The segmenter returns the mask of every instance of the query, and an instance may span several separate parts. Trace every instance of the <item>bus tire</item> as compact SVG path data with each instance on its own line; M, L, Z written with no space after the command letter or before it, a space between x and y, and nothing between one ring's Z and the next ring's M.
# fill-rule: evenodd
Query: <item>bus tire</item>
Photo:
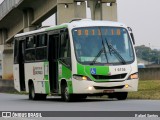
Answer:
M128 92L119 92L117 93L116 94L116 98L119 100L126 100L128 95Z
M61 96L62 100L67 101L65 102L69 102L73 100L73 98L71 94L69 94L68 87L66 83L65 86L64 84L61 88L63 89L61 89L62 93L61 91Z
M35 93L35 91L33 83L29 85L29 99L32 100L37 100L39 96L37 96L39 95Z
M116 98L116 97L115 93L109 93L108 96L108 98Z

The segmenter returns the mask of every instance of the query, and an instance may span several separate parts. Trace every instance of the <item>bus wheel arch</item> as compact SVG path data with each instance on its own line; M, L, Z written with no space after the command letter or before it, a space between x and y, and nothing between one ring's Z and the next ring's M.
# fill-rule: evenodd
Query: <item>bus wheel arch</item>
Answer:
M33 81L34 80L29 79L28 82L28 87L32 84L34 84Z

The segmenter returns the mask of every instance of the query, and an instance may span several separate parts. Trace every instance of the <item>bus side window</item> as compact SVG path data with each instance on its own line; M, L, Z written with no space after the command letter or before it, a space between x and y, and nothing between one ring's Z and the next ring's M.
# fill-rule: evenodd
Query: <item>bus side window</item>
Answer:
M25 58L26 61L34 61L35 59L35 42L34 37L27 37L26 40L26 45Z
M70 45L70 41L68 33L68 31L66 31L62 33L61 32L61 36L60 34L61 38L60 42L61 40L60 47L60 59L62 59L64 63L68 64L66 65L71 65L71 52Z
M36 60L46 60L47 58L47 34L40 34L42 35L37 35L36 48Z
M28 49L36 47L35 46L35 42L33 37L27 37L26 40L26 48Z

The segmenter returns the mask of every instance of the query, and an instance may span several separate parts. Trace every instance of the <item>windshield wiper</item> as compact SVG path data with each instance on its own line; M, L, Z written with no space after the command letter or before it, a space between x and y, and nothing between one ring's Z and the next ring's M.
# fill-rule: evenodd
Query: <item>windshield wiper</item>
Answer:
M109 50L110 56L111 54L111 50L108 42L106 38L105 39L106 43Z
M104 41L102 35L101 28L99 28L101 36L102 43L103 47L96 56L93 60L91 64L90 65L96 64L95 63L96 61L103 51L105 54L106 60L109 60L107 58L107 54L106 49L104 43Z
M90 65L94 65L99 56L101 55L104 50L103 51L103 47L98 53L91 63L90 64Z
M124 59L119 53L112 45L113 44L109 44L106 38L105 39L106 43L108 47L110 54L111 56L111 53L114 53L119 59L123 64L126 64L126 61Z

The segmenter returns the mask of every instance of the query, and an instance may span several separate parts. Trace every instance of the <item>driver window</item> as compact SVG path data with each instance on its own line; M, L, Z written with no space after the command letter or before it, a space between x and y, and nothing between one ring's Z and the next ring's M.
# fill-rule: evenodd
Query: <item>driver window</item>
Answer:
M61 45L60 54L60 58L64 58L71 57L70 52L70 46L68 34L65 32L61 34Z
M68 33L68 31L65 31L61 33L60 38L61 38L60 43L60 59L65 63L68 65L72 64L71 63L71 54L70 41Z

